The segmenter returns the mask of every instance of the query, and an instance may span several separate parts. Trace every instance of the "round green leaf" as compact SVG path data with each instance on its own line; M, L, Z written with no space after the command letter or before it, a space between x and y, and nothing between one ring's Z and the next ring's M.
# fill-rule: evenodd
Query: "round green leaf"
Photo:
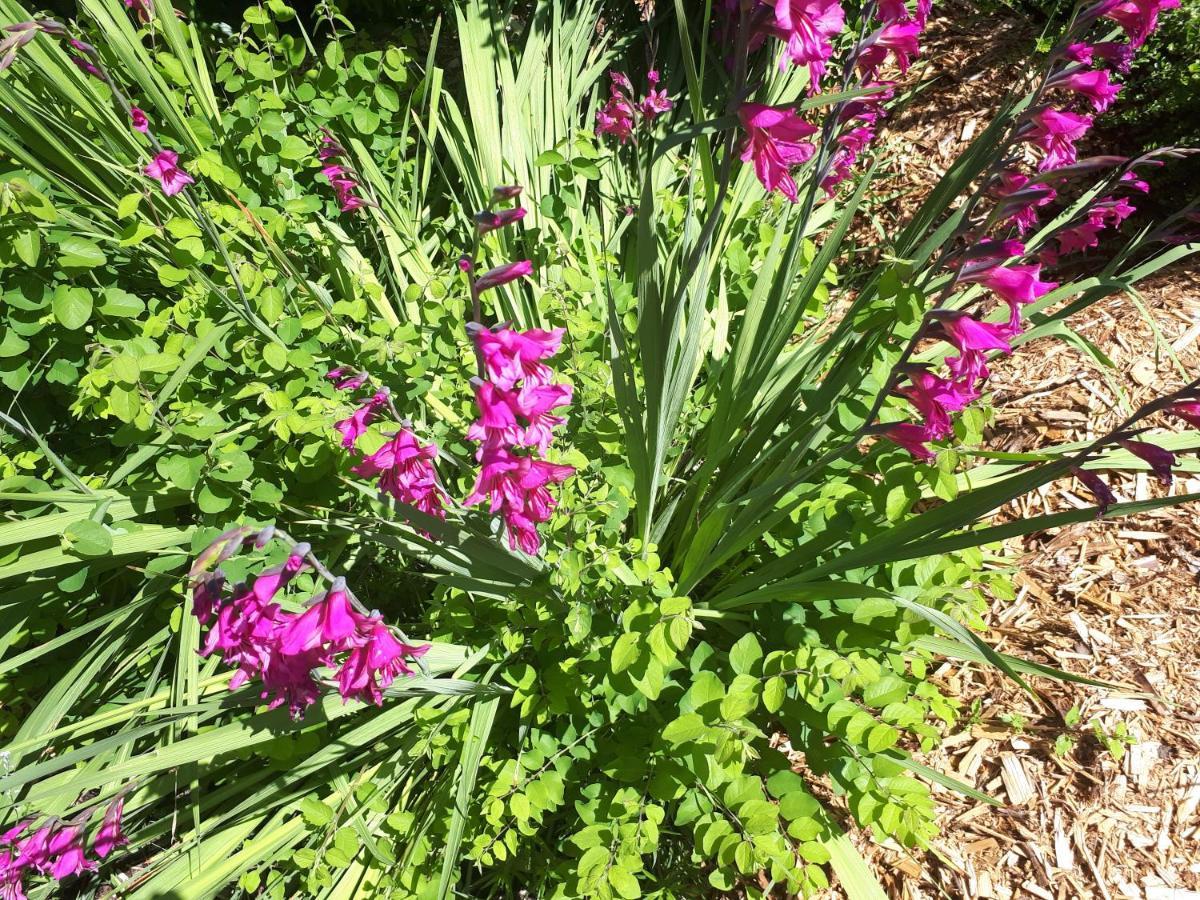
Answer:
M77 330L87 323L90 318L93 308L93 300L90 292L83 288L60 284L56 289L52 299L52 307L55 317L62 326L70 330Z
M64 542L71 551L82 556L94 557L106 555L111 552L113 544L112 534L101 524L89 519L85 519L69 524L64 531Z

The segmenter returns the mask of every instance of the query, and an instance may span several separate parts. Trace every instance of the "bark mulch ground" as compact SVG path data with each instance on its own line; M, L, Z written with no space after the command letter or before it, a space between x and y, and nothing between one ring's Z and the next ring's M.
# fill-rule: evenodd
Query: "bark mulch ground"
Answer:
M1106 690L1039 680L1046 707L991 668L946 666L934 675L974 712L926 763L965 780L1004 802L994 808L935 787L943 833L926 853L862 845L891 896L898 898L990 898L1200 900L1200 509L1191 503L1122 520L1075 524L1008 542L1004 559L1016 569L1017 598L993 604L986 638L1003 651L1124 686ZM1165 269L1130 293L1111 297L1076 317L1071 327L1110 357L1110 368L1061 340L1032 341L995 366L991 387L997 416L986 442L990 449L1018 451L1099 436L1151 397L1180 386L1200 369L1200 275L1194 266ZM931 25L922 78L936 76L920 98L890 124L889 202L877 209L871 227L886 234L909 213L972 138L1017 78L1016 64L1038 36L1027 20L951 2ZM998 521L1081 508L1093 503L1084 487L1067 478L1000 510ZM1111 477L1112 487L1121 501L1200 491L1200 468L1190 464L1167 490L1143 472Z

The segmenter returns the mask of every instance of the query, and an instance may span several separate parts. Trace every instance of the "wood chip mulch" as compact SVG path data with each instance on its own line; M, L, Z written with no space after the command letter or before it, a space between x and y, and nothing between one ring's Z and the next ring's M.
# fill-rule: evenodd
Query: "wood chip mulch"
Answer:
M996 564L1014 567L1018 597L993 603L985 638L1005 652L1123 686L1107 690L1037 679L1040 697L1032 697L998 671L978 666L947 665L933 675L972 712L925 763L974 785L1003 802L995 808L934 786L942 832L928 852L858 842L890 894L894 898L1010 898L1135 900L1200 900L1200 507L1185 504L1116 521L1089 521L1009 541ZM1021 451L1103 435L1144 401L1182 385L1200 370L1200 269L1184 264L1164 270L1138 286L1137 295L1117 294L1072 319L1071 328L1110 356L1111 369L1058 338L1031 342L995 366L991 387L997 415L985 442L989 449ZM1037 36L1026 21L1011 13L987 14L950 1L930 28L925 76L939 75L927 92L892 122L889 140L902 149L888 176L895 193L875 210L873 229L884 234L904 219L969 142L1014 79L1013 65ZM1093 499L1074 479L1065 479L1004 507L997 522L1089 507ZM1167 490L1143 472L1108 477L1121 502L1200 491L1200 472L1181 473ZM1179 427L1162 419L1156 427Z

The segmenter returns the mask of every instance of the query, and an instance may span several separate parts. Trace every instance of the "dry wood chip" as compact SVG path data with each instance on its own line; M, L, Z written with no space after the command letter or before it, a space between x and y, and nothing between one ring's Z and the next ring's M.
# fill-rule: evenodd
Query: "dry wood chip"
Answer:
M1011 752L1004 752L1000 754L1001 768L1001 778L1007 794L1013 806L1023 806L1036 794L1035 789L1028 776L1020 758Z

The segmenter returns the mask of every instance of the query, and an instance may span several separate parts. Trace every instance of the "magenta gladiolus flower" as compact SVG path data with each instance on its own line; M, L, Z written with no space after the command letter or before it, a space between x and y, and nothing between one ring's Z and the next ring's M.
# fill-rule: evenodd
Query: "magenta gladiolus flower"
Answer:
M1040 280L1041 265L1016 265L1007 267L993 266L961 276L960 281L981 284L994 292L1009 305L1010 313L1010 328L1017 329L1020 319L1020 306L1033 302L1058 286L1057 282L1045 282Z
M55 857L51 863L50 872L51 876L60 881L84 871L96 869L97 864L86 859L84 854L82 826L75 825L56 829L51 836L46 850L50 857Z
M1134 47L1124 42L1100 42L1091 46L1095 58L1102 59L1112 64L1117 71L1124 74L1129 73L1134 53Z
M1002 326L981 322L963 312L950 310L942 310L935 313L935 325L930 331L930 336L939 337L949 342L962 353L998 350L1007 353L1011 352L1011 348L1005 336L1005 330Z
M1194 427L1200 428L1200 401L1180 401L1171 405L1167 408L1167 412L1182 419Z
M885 63L890 53L902 75L908 71L912 58L919 54L918 38L922 30L922 25L915 21L901 21L888 24L866 39L864 47L860 53L856 65L863 74L864 80L872 80L881 66Z
M635 123L635 107L633 102L623 90L623 85L629 85L627 77L618 73L610 73L613 83L610 88L610 97L602 107L596 111L596 134L610 135L616 137L620 143L624 144L632 137ZM624 90L631 92L631 86Z
M157 154L152 161L143 169L146 175L159 181L163 192L167 196L172 196L179 193L187 184L191 184L195 181L183 168L178 165L178 154L174 151L164 149Z
M1038 223L1036 208L1052 203L1057 195L1055 190L1044 184L1029 184L1029 177L1019 172L1008 171L1001 173L995 192L999 199L998 212L1003 219L1012 219L1022 236Z
M838 0L774 0L774 27L769 30L787 43L779 67L784 68L788 59L794 64L808 66L812 93L816 92L833 49L829 39L842 31L845 25L845 13Z
M1079 468L1072 468L1072 473L1092 494L1099 507L1098 515L1103 515L1109 507L1118 501L1105 481L1093 471Z
M1127 439L1116 442L1122 447L1149 464L1152 471L1163 486L1170 486L1172 479L1172 469L1177 465L1177 459L1173 453L1148 442Z
M1063 51L1065 57L1071 61L1080 63L1086 65L1091 65L1094 57L1094 49L1092 44L1081 42L1069 44Z
M807 123L793 110L787 107L775 107L745 102L740 108L738 115L747 133L740 157L744 162L752 162L759 180L768 191L778 190L793 203L798 199L796 185L789 172L790 168L808 161L815 153L815 146L806 140L819 130Z
M43 874L48 874L52 863L49 845L56 826L52 823L43 826L18 844L18 853L14 861L15 866L32 868Z
M503 285L529 275L532 271L532 264L530 260L523 260L498 266L486 272L475 281L475 290L480 293L491 288Z
M525 382L512 400L513 406L525 423L515 443L528 447L536 447L541 455L545 455L552 440L552 429L565 424L565 416L554 415L551 411L571 404L573 393L572 386L567 384L551 384L539 385Z
M1064 255L1083 252L1090 248L1098 246L1099 242L1098 234L1102 227L1089 222L1080 224L1064 230L1057 235L1058 247L1058 253Z
M464 502L469 506L488 500L490 513L500 512L508 529L510 546L532 555L539 550L541 542L536 526L548 520L556 503L545 485L561 482L574 473L574 466L552 464L546 461L525 456L517 456L505 448L497 447L485 451L479 476L471 493Z
M138 131L143 133L147 133L149 129L148 120L143 110L135 106L130 109L131 124L133 128Z
M468 439L478 441L482 444L476 458L481 458L485 448L517 443L520 433L514 408L515 395L492 382L474 379L476 402L480 414L478 419L472 423L467 432Z
M522 206L496 211L484 211L476 214L475 219L478 233L483 234L522 220L526 214L526 210Z
M1064 165L1073 164L1077 159L1075 144L1091 127L1093 120L1091 116L1062 111L1049 107L1044 107L1032 116L1033 128L1029 139L1044 150L1046 154L1039 166L1040 171L1058 168Z
M672 100L668 97L665 89L656 90L651 88L637 106L645 122L651 122L660 114L670 111L674 105Z
M1116 227L1137 210L1125 197L1118 198L1106 197L1095 203L1088 211L1088 218L1090 223L1099 227L1107 225Z
M385 389L377 393L349 417L335 423L335 427L342 435L342 446L347 449L353 448L358 438L362 436L380 408L387 404L389 392Z
M337 367L326 373L325 378L333 383L336 389L340 391L354 391L361 387L369 378L365 371L355 371L347 367Z
M363 477L379 477L379 488L399 502L412 506L429 515L444 519L446 494L438 482L433 462L438 456L437 444L421 445L412 432L402 428L391 440L350 470Z
M429 645L411 646L396 639L389 628L377 620L371 620L361 644L352 649L342 665L339 677L339 691L344 699L356 699L377 705L382 705L383 691L400 675L408 676L414 674L414 670L405 663L405 659L417 659L429 650Z
M121 822L124 800L124 796L119 796L110 804L105 813L102 824L93 841L93 850L99 858L105 858L116 847L129 843L121 829Z
M522 194L523 187L520 185L502 185L493 187L493 202L499 202L514 199Z
M355 645L355 638L361 616L351 608L343 583L334 585L321 599L302 614L294 618L283 628L279 642L279 650L286 656L297 656L324 646L334 652L349 649Z
M1096 111L1102 112L1108 109L1121 89L1121 85L1112 83L1108 71L1103 69L1086 71L1067 72L1051 80L1047 86L1066 89L1086 97Z
M1180 7L1180 0L1131 0L1114 3L1109 0L1101 4L1103 10L1102 15L1118 23L1125 32L1132 48L1140 47L1157 27L1159 13L1166 10Z
M891 423L880 428L879 433L897 445L909 451L912 456L921 461L930 462L937 458L935 454L925 443L929 438L924 427L911 423Z
M528 384L547 384L552 377L552 371L540 361L554 356L559 350L565 329L557 328L547 331L535 328L520 332L505 328L493 330L480 326L469 327L475 343L483 357L488 376L499 388L510 390L522 379Z

